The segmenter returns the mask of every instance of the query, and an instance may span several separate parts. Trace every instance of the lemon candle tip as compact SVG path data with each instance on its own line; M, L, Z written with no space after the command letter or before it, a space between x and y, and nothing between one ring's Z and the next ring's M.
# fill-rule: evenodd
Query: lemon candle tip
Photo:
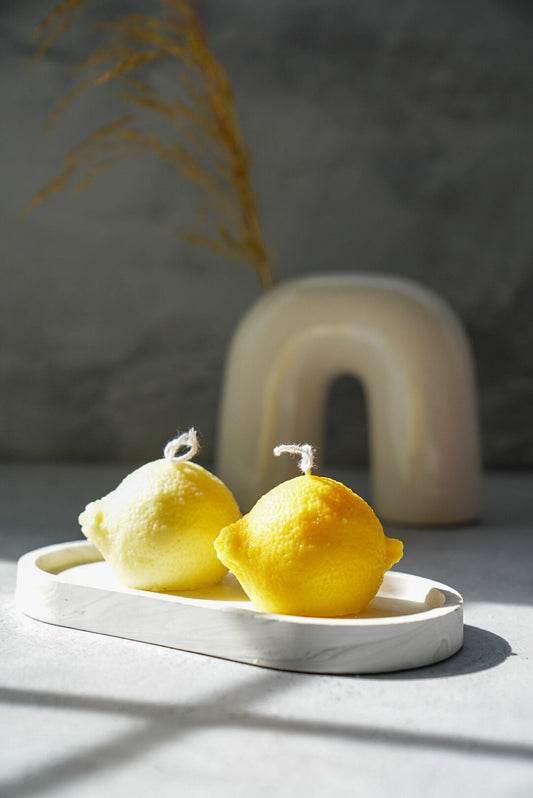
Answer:
M309 444L288 444L275 447L273 451L275 456L279 456L284 453L288 453L298 455L300 456L299 468L305 475L309 475L314 466L314 448Z
M199 445L196 428L192 427L186 432L179 435L167 443L164 449L164 458L171 462L180 462L192 459L197 453L199 449ZM179 449L187 449L183 453L178 455Z

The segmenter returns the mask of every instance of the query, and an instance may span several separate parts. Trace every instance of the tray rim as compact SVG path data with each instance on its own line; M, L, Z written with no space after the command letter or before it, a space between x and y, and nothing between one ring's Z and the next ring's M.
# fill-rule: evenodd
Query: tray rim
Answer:
M70 583L58 578L60 573L77 566L105 560L93 542L85 540L75 540L56 544L52 544L27 552L18 559L17 576L32 571L42 579L63 584L111 593L149 597L164 601L205 609L212 608L216 601L216 612L243 614L249 616L257 615L276 622L285 623L324 626L361 627L390 625L395 626L435 619L461 610L464 602L461 594L454 588L430 578L392 570L388 571L385 576L394 582L405 582L428 586L426 594L435 588L443 594L445 602L442 606L430 607L420 612L400 615L369 618L351 617L336 617L300 616L265 612L250 605L250 608L236 607L229 600L224 607L225 602L212 599L200 598L175 593L158 592L131 588L118 584L112 587L93 585L80 585L74 582ZM79 562L69 564L55 571L47 570L40 561L49 556L75 551L83 552L87 555L91 554L91 559L84 559ZM20 591L19 577L17 578L17 595Z
M159 593L121 587L97 586L61 579L61 571L77 565L98 562L103 559L92 543L81 540L43 546L23 555L18 561L15 603L22 613L38 621L58 626L200 654L271 669L304 673L353 675L375 673L386 673L432 665L448 658L459 651L463 643L463 599L455 589L430 579L392 571L386 575L400 585L406 580L413 580L427 592L435 587L444 593L445 605L405 615L370 618L322 618L265 613L253 607L235 607L232 601L187 598L182 595ZM407 591L403 593L404 600L422 602L415 589L416 598ZM61 554L69 562L61 568Z

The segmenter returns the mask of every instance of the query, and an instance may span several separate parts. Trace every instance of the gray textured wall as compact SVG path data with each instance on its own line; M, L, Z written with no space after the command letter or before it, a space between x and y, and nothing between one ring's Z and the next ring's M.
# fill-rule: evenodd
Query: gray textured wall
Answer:
M478 371L485 464L492 467L533 466L533 327L530 320L533 300L533 6L526 0L284 0L205 0L200 5L215 50L233 80L243 126L253 157L255 183L268 242L278 250L277 279L328 271L390 273L414 278L438 291L461 316L471 337ZM156 161L134 159L100 177L81 198L62 192L21 222L16 215L34 193L58 171L67 149L116 113L116 99L96 89L77 103L53 132L43 136L41 126L52 105L72 86L67 67L80 59L97 35L79 26L33 69L25 65L32 48L30 33L50 5L34 0L4 0L0 9L1 175L0 246L1 250L0 455L6 457L143 459L160 456L161 446L176 429L195 424L202 432L204 459L212 457L221 378L227 344L240 317L261 292L253 274L186 245L165 228L194 220L198 199L178 176ZM347 408L361 401L345 381L334 389L328 447L331 461L364 456L364 435Z

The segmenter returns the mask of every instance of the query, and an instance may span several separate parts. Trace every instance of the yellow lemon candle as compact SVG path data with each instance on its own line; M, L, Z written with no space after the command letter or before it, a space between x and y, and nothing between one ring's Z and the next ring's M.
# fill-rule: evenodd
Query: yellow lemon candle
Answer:
M360 613L377 593L387 570L403 556L403 544L398 540L386 537L381 524L371 507L361 498L340 482L328 478L311 475L313 460L310 445L276 447L275 454L286 452L300 453L303 475L283 482L260 498L250 512L222 530L215 542L215 548L221 561L234 573L256 608L267 612L316 617L336 617Z
M78 518L84 535L95 544L123 584L129 587L158 591L190 590L210 586L220 581L228 571L216 554L213 543L222 528L236 521L242 515L230 490L214 475L199 465L190 461L198 449L196 430L192 429L166 444L164 458L146 464L127 476L114 491L87 506ZM188 449L183 455L176 454L183 447Z

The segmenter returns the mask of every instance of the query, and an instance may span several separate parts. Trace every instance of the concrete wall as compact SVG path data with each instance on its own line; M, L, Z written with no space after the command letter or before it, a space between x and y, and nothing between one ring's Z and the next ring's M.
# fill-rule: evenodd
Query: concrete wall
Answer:
M233 80L243 128L253 156L254 176L267 242L278 250L277 280L319 272L374 272L409 276L438 291L462 317L473 344L480 388L484 457L487 467L533 466L533 327L530 320L533 300L533 8L527 0L485 0L472 4L457 0L204 0L200 5L214 49ZM26 62L32 51L31 33L49 6L37 0L4 0L0 10L1 182L0 207L0 456L7 458L86 458L149 459L160 456L162 444L179 428L195 424L202 434L204 460L212 458L225 353L236 324L261 291L254 275L205 251L188 247L166 229L194 223L200 199L178 175L156 160L133 159L102 175L81 198L63 190L22 222L16 215L36 191L59 171L65 152L93 129L122 112L114 95L94 89L70 109L56 129L44 136L40 127L53 105L73 84L68 69L99 41L87 24L78 25L44 60L30 69ZM335 387L329 423L328 457L333 461L365 460L364 431L348 408L352 402L363 412L358 392L346 381ZM137 8L144 4L122 2L108 7Z

